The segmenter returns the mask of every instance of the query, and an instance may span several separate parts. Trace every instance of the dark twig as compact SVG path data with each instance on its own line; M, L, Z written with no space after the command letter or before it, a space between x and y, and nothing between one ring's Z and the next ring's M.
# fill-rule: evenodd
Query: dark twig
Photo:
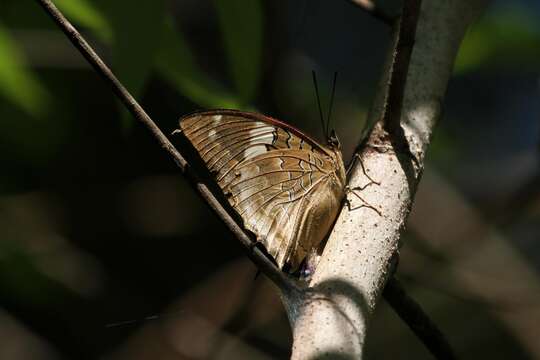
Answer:
M390 15L385 12L381 9L371 0L351 0L352 3L360 8L370 15L386 24L390 26L394 25L397 18Z
M290 291L296 287L294 280L281 271L266 257L262 251L253 245L254 243L219 202L203 181L190 167L187 161L172 144L149 116L100 58L86 41L50 0L36 0L38 2L62 30L73 44L103 79L110 84L114 92L135 118L146 126L162 146L170 155L201 196L214 212L249 251L248 256L255 263L259 269L284 291Z
M436 359L447 360L451 360L456 359L454 352L444 336L437 326L414 300L408 296L400 282L393 276L388 282L383 292L384 297L398 315L410 328L429 350Z
M388 91L383 118L384 129L391 134L397 134L401 132L401 127L400 125L403 100L410 60L413 49L422 0L405 0L403 6L402 15L400 18L399 26L390 74Z
M408 148L401 126L401 119L404 95L409 66L415 40L417 26L419 18L422 0L404 0L402 15L399 21L399 26L390 74L387 96L383 115L381 119L384 129L389 133L392 143L400 147L404 145ZM391 277L384 290L383 296L393 309L432 353L438 359L455 359L454 352L437 326L414 300L406 294L404 289L395 277Z
M402 14L399 19L396 39L387 87L386 98L384 102L384 106L380 121L374 126L369 126L369 131L356 147L355 154L360 154L364 149L375 129L381 123L384 130L390 134L390 138L395 150L403 150L410 155L417 166L416 159L408 150L401 125L401 116L405 89L410 60L416 36L416 30L419 17L422 0L404 0ZM347 168L351 169L356 165L357 156L354 156ZM369 0L366 3L373 3Z

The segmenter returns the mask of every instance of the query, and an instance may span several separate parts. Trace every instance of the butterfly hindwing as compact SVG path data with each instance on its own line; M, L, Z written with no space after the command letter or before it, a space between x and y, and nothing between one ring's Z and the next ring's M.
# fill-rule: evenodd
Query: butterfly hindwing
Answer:
M343 184L335 184L336 169L343 164L337 164L331 152L287 125L258 114L224 110L190 115L180 120L180 129L197 151L233 207L241 217L245 228L254 233L281 267L288 263L295 270L312 247L316 247L332 223L320 218L327 213L328 218L337 215ZM319 226L318 233L304 227ZM323 204L317 203L321 199L331 199ZM313 216L320 220L313 224Z

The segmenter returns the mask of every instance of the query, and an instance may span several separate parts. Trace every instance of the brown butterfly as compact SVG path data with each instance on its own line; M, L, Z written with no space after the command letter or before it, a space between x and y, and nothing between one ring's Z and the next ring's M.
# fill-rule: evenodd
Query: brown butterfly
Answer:
M192 144L208 168L231 205L240 216L246 229L254 233L257 239L274 258L282 270L287 264L292 271L297 270L306 256L316 250L330 229L339 211L346 190L346 174L338 140L333 131L326 146L318 143L297 129L283 122L260 114L233 110L215 110L192 114L180 119L180 131Z

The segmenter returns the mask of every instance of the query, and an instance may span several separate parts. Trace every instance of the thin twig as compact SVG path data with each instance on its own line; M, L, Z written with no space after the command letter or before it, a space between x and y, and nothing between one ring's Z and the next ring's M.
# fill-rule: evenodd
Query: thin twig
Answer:
M437 326L424 311L417 302L408 296L400 282L393 276L388 282L383 292L384 297L398 315L410 328L429 350L436 359L447 360L452 360L456 359L454 352L443 334Z
M381 9L371 0L351 0L352 3L360 8L370 15L386 24L390 26L394 25L397 18L392 16Z
M149 116L96 53L87 42L50 0L36 0L57 24L73 44L102 78L111 85L113 91L135 118L146 126L162 146L169 154L205 201L230 230L248 250L248 256L266 276L272 280L282 291L289 291L296 286L294 280L278 269L264 254L259 248L255 247L254 243L224 208L199 176L191 170L188 162L172 144Z

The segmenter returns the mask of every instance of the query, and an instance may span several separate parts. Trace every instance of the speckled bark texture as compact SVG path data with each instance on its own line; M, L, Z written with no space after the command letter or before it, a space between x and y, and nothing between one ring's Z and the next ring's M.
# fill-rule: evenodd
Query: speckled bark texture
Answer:
M367 187L359 192L366 203L376 207L377 211L369 207L361 207L355 210L343 209L329 238L322 257L307 291L296 301L287 305L292 322L294 338L292 359L361 359L369 319L379 299L390 271L392 259L398 248L400 236L411 207L414 195L423 167L424 157L432 135L432 131L440 115L442 102L459 45L467 28L483 7L484 1L462 0L424 0L422 6L408 73L401 115L401 125L410 153L401 146L396 148L380 124L376 126L361 154L362 162L368 176L379 184L371 183L358 162L352 173L350 187ZM390 70L387 65L370 117L372 121L382 118ZM363 202L350 193L353 207L361 206Z

